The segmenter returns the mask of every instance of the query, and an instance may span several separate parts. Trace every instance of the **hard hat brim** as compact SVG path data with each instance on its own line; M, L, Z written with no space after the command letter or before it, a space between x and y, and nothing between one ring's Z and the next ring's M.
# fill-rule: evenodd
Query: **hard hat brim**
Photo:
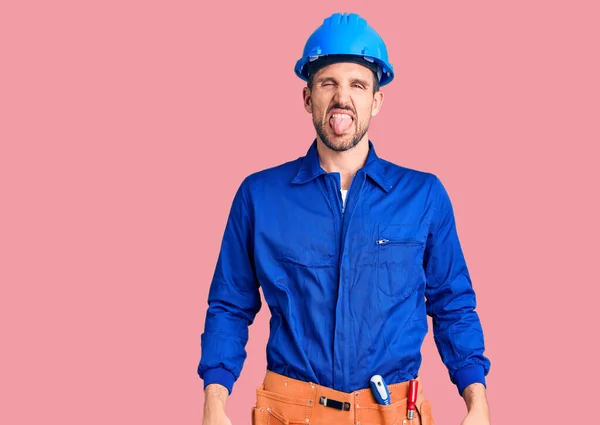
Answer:
M381 74L378 85L383 86L390 83L394 77L394 73L391 65L376 58L360 55L338 54L326 54L310 58L306 56L298 60L294 69L297 76L304 81L308 81L310 73L315 73L323 67L334 63L345 62L357 63L365 66L373 71L377 74L379 70Z

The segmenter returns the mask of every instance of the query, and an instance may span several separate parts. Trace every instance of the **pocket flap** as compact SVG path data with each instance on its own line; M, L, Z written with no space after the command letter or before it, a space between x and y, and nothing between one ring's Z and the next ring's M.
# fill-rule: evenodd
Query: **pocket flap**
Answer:
M427 234L427 230L422 226L414 224L378 224L378 240L387 240L393 243L425 243Z

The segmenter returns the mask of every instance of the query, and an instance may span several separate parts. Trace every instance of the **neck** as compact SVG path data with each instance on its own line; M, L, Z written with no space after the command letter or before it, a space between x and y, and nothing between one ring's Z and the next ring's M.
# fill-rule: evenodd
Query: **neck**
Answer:
M340 173L342 190L348 189L353 177L360 168L362 168L367 159L369 148L368 141L368 137L365 133L365 137L353 148L349 150L341 152L334 151L330 149L319 139L317 139L317 148L321 167L328 173L336 172Z

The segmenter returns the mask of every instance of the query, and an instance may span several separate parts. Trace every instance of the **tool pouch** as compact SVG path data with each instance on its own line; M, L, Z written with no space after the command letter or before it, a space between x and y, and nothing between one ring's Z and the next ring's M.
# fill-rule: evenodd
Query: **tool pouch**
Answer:
M432 410L430 401L422 398L421 393L417 399L415 415L412 420L408 419L407 400L406 398L397 401L389 405L369 404L359 404L356 409L357 415L357 421L362 425L435 425L432 414Z
M417 404L418 415L421 423L421 425L435 425L434 422L432 413L431 402L428 400L423 400L422 402Z

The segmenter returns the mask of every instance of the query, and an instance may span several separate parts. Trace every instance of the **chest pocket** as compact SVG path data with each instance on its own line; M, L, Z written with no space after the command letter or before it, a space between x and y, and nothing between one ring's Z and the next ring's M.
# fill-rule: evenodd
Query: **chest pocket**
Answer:
M377 285L379 290L386 295L401 300L409 297L420 284L424 283L423 264L423 258L426 241L426 229L418 225L412 224L379 224L377 231L377 238L372 244L376 245L377 257Z

